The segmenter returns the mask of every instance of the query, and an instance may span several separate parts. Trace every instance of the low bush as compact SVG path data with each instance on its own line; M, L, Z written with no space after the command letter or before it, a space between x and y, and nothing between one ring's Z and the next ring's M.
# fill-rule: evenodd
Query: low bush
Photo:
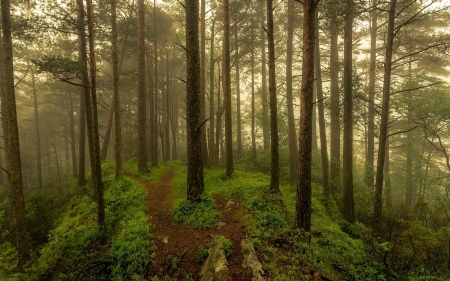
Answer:
M198 229L207 229L217 227L218 223L218 219L220 214L216 209L215 204L211 196L206 194L202 194L199 199L199 202L194 203L187 200L183 200L178 202L175 207L174 212L174 220L177 222L184 222L187 226Z

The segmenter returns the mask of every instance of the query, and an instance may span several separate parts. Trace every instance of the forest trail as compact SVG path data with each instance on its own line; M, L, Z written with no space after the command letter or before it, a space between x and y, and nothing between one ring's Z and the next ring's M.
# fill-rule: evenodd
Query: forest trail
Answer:
M229 266L228 264L229 275L233 281L238 280L252 280L252 273L249 268L245 269L242 267L243 257L242 250L240 244L245 232L245 228L242 228L239 218L241 208L236 206L225 211L226 200L217 196L215 199L217 208L221 213L219 220L223 224L219 229L199 230L189 228L181 223L177 223L173 220L172 215L173 197L174 187L171 181L174 176L174 170L169 167L159 181L155 183L151 183L142 179L137 179L148 192L146 200L148 215L153 226L152 237L157 248L155 253L151 253L150 263L148 267L147 280L151 280L155 275L159 278L155 280L165 280L165 276L170 277L170 280L198 280L202 265L199 261L198 253L200 247L208 247L212 239L212 235L223 235L232 242L232 253L228 258ZM187 279L189 275L192 279Z

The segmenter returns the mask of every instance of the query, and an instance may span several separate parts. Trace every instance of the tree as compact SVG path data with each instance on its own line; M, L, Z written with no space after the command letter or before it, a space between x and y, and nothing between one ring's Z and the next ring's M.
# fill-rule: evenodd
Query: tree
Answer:
M210 126L209 135L209 165L212 166L215 164L216 160L215 156L214 135L214 127L215 117L214 108L215 110L214 103L214 72L215 66L214 68L215 63L214 52L214 39L215 21L215 17L212 21L211 29L210 50L210 59L209 64L210 62L209 73L209 112L209 122Z
M312 123L313 101L314 79L314 68L315 20L315 12L318 2L317 0L303 0L303 10L304 14L303 21L303 50L301 95L300 100L301 105L300 110L299 152L299 168L296 197L296 210L295 227L300 228L309 233L311 229L311 169L312 147Z
M188 164L187 179L187 199L192 202L199 200L199 196L204 192L203 163L201 139L201 128L204 124L199 122L200 116L200 80L199 36L199 23L198 19L199 11L199 5L198 0L185 0L186 20L186 48L187 60L186 99L186 112L187 134L187 160Z
M224 30L223 39L223 58L223 76L222 80L223 84L223 89L225 112L225 140L226 152L225 156L226 168L225 177L231 177L234 172L233 160L232 137L232 123L231 100L231 84L230 49L230 28L229 5L229 0L223 0L224 17L223 26Z
M293 28L295 8L294 4L294 0L288 0L288 16L287 31L286 72L286 99L288 115L288 132L290 159L290 177L292 184L296 181L298 173L298 146L297 141L295 124L293 103L292 86L292 69L293 47L293 40L294 28Z
M1 0L1 7L3 42L4 84L5 95L5 99L7 124L7 140L8 144L7 165L7 170L9 171L10 203L12 210L14 223L14 227L16 234L16 240L18 256L18 266L22 271L26 264L30 259L30 248L28 239L27 226L24 197L23 192L23 180L22 176L20 151L19 134L17 122L17 115L15 95L14 82L13 50L11 29L10 4L10 0Z
M271 149L271 179L270 188L272 192L276 193L280 193L279 186L279 162L278 139L278 127L277 120L278 122L277 109L276 82L275 77L275 59L274 32L273 13L272 0L267 0L267 6L266 10L267 14L267 30L269 62L269 87L270 105L270 109Z
M346 12L344 22L344 75L343 79L344 83L344 128L343 151L343 185L344 189L343 200L343 214L345 219L350 223L354 223L355 219L353 188L353 95L352 74L353 70L352 65L352 46L353 6L353 1L348 0L346 4Z
M148 173L146 138L146 102L145 63L145 30L144 13L145 9L143 0L138 0L138 77L138 145L137 155L138 161L138 173Z
M31 69L32 85L33 92L34 108L35 113L36 135L36 143L37 163L38 187L42 189L42 168L41 157L42 159L41 152L41 142L40 131L40 127L37 97L36 85L35 78L35 73L34 68Z

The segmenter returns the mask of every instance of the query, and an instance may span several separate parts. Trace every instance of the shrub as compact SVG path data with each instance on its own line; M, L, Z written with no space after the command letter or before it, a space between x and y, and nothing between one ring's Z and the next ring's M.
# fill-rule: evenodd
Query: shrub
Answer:
M177 222L184 222L187 226L198 229L207 229L217 227L219 217L220 213L216 209L214 202L211 196L206 194L202 194L199 199L199 202L191 202L187 200L183 200L178 203L175 208L174 213L174 220Z

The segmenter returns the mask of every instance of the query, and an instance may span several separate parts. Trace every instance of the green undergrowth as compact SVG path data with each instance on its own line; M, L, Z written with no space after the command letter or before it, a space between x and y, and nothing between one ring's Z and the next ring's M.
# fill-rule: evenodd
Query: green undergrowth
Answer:
M39 255L35 256L31 268L20 280L144 280L150 249L154 246L150 234L151 227L145 213L145 198L146 194L143 188L135 182L126 178L116 181L110 176L104 180L106 189L105 194L106 229L106 239L101 243L99 229L97 224L96 205L91 196L85 195L74 197L71 202L72 207L58 220L56 228L49 234L49 241L42 249Z
M166 170L171 168L175 170L176 172L179 167L183 167L185 165L180 161L169 161L164 163L160 163L157 167L152 167L151 169L149 164L149 169L148 173L146 173L142 174L138 173L138 167L137 158L133 158L129 160L124 164L125 171L126 170L131 173L131 175L141 178L150 182L155 182L159 180L163 176L166 171Z
M321 193L321 187L313 183L312 216L312 228L311 233L306 233L293 229L295 209L295 187L285 184L280 185L281 195L271 193L269 189L270 176L257 172L245 172L237 170L230 179L223 179L224 171L221 169L205 169L205 193L212 196L220 196L226 199L237 197L241 198L244 207L242 211L245 220L250 222L248 226L248 238L253 242L265 269L267 269L270 280L309 280L315 276L320 275L329 277L339 280L384 280L383 272L368 259L362 238L365 230L363 224L346 225L339 215L328 215ZM180 167L180 173L176 173L173 182L177 190L178 197L184 198L186 193L185 167ZM352 233L351 238L347 232Z
M193 228L200 229L207 229L217 227L218 223L218 219L220 214L217 210L213 200L211 196L207 194L202 194L199 199L199 202L194 203L187 200L181 200L176 203L173 214L174 220L177 222L182 222L188 226Z

